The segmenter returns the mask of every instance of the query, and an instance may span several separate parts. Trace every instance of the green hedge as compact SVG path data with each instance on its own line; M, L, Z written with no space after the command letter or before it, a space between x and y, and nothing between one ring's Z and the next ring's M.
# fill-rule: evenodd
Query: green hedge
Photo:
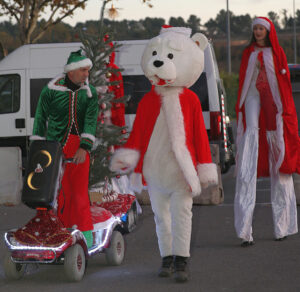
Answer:
M228 114L231 119L236 119L235 106L237 99L238 88L239 80L239 75L234 73L230 74L227 74L229 73L222 71L224 72L220 72L220 76L223 80L223 83L225 88L227 99L227 110Z

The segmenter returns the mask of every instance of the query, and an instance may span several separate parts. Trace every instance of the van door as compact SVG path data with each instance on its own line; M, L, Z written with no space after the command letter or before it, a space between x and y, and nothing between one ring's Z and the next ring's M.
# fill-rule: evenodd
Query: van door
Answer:
M5 138L9 138L27 136L26 125L26 114L25 97L26 93L25 82L25 70L10 70L6 71L0 71L0 139Z

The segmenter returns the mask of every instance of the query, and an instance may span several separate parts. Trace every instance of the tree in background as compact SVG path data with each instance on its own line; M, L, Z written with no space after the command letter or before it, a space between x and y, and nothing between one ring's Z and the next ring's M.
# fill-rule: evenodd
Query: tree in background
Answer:
M99 100L99 111L96 135L96 142L94 148L91 152L90 177L89 186L103 182L108 178L116 175L111 173L108 167L110 158L113 152L114 146L122 144L126 137L126 131L125 127L120 127L106 122L107 118L107 113L112 109L112 103L116 103L125 102L125 98L114 99L114 93L108 90L109 87L114 86L118 86L117 82L110 82L109 79L112 74L116 74L118 70L108 66L110 56L114 49L110 44L111 40L108 36L112 33L106 29L103 23L105 9L106 5L112 0L103 0L100 16L96 33L91 34L84 31L80 31L80 39L87 57L92 60L93 66L90 72L89 82L97 89Z
M276 12L270 11L267 16L273 23L277 32L278 31L280 30L280 25L279 23L280 17Z
M42 37L48 29L59 23L68 16L72 16L76 9L84 9L85 5L88 0L52 0L54 1L46 0L42 1L38 0L19 0L15 1L11 0L0 0L0 5L1 11L0 16L7 15L15 20L19 28L19 31L21 44L25 44L34 43ZM42 22L38 26L38 21L40 21L45 14L46 9L50 11L48 19Z
M195 15L190 15L187 21L187 25L192 29L192 34L196 34L194 33L199 32L202 30L200 29L201 23L201 19L199 18Z
M104 14L107 3L111 2L111 8L108 9L110 15L114 15L113 9L115 9L112 0L103 0L101 11L96 33L91 34L83 31L80 34L80 39L87 56L92 62L93 66L90 72L90 83L97 88L99 99L99 111L95 146L91 153L90 178L89 182L90 186L97 184L105 183L107 179L116 175L109 170L109 159L114 151L114 147L122 145L125 141L127 137L127 133L125 125L125 112L117 110L125 107L121 107L126 101L127 98L123 96L124 92L121 87L123 87L120 70L114 63L114 51L117 47L112 43L113 33L108 26L104 26ZM150 0L142 0L151 8ZM118 113L123 117L117 117Z
M179 27L186 26L185 20L181 17L170 17L169 21L169 25L176 27Z

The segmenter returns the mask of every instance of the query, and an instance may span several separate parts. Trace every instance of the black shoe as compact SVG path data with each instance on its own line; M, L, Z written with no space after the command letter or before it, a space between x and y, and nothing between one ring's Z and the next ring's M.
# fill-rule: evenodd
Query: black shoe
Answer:
M177 256L174 257L175 274L175 278L176 282L185 282L188 280L189 276L187 265L187 257Z
M241 245L241 247L246 247L253 246L254 245L254 241L243 241Z
M287 236L283 236L285 237L277 238L276 237L275 241L283 241L287 239Z
M159 270L158 275L160 277L169 277L173 274L174 270L174 265L173 256L167 256L162 258L162 265Z

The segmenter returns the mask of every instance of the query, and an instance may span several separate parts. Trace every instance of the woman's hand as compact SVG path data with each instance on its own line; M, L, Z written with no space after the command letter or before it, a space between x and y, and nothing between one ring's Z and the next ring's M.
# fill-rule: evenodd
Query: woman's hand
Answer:
M87 151L86 150L82 148L78 148L78 149L75 154L73 158L73 161L75 164L84 163L85 161Z

